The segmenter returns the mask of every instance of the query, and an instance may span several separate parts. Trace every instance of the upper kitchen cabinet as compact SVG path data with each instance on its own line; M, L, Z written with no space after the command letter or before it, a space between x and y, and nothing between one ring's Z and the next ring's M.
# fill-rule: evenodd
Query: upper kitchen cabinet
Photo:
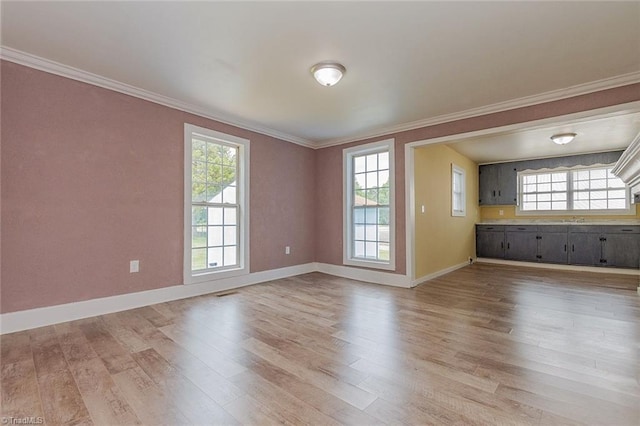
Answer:
M483 165L479 166L479 205L517 205L517 172L513 163L497 164Z

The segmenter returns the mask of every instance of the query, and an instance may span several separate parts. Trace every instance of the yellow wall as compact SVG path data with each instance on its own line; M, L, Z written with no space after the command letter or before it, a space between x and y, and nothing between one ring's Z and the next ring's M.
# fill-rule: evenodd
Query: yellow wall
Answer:
M508 219L519 219L523 220L530 219L537 219L556 220L569 219L575 217L584 217L587 221L605 219L640 219L640 208L636 208L636 215L589 215L582 216L577 212L569 215L537 216L516 216L516 206L510 205L504 206L480 206L480 221L484 221ZM503 215L500 215L500 210L503 210Z
M475 223L479 220L478 207L478 167L474 162L445 145L435 145L416 149L414 158L416 211L415 212L415 267L416 279L468 261L469 257L475 258ZM452 163L464 169L466 176L466 217L452 217L451 212L451 169ZM425 205L425 213L421 212L421 205Z

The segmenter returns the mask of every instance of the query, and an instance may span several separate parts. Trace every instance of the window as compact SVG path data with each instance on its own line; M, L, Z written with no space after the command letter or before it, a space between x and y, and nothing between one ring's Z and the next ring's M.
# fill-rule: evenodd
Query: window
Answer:
M249 141L185 123L185 254L184 259L185 283L206 281L212 278L212 274L216 274L215 279L247 272L248 238L248 170Z
M587 213L610 212L613 210L620 214L630 213L630 191L621 180L611 173L612 166L598 166L539 172L522 172L518 174L519 184L519 212L574 212Z
M466 197L465 174L465 170L452 163L452 216L466 216Z
M395 246L394 170L393 139L380 142L344 149L344 183L345 187L344 214L344 263L350 265L395 270Z

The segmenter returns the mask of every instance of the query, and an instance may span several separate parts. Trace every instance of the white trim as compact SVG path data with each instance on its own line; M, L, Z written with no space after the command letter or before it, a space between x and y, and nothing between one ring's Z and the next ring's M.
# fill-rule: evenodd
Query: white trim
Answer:
M623 153L613 168L612 173L621 178L631 189L634 194L640 192L640 132Z
M84 301L7 313L0 315L0 334L4 334L100 315L196 296L223 291L269 281L317 271L316 263L308 263L300 265L253 273L242 276L189 285L177 285L163 288Z
M476 259L477 263L493 264L528 267L546 269L573 271L590 272L610 274L615 274L636 276L640 276L640 270L605 267L598 267L560 264L540 263L506 260L501 259L481 258L480 257Z
M414 267L415 263L415 213L416 209L415 196L415 161L414 163L415 147L406 144L405 147L405 200L405 249L406 273L410 281L415 280L415 271Z
M414 287L423 283L434 279L439 277L450 273L462 268L470 265L471 263L467 262L463 262L452 266L418 278L411 281L411 287Z
M315 143L314 145L316 149L329 147L392 134L441 124L506 111L560 100L623 86L640 82L640 71L603 79L562 89L555 90L531 96L524 97L471 109L450 114L446 114L430 118L392 126L385 127L371 131L362 132L350 137L332 139Z
M395 270L395 253L396 249L395 234L395 228L396 224L395 215L396 208L395 199L395 139L384 140L343 149L343 156L343 264L353 266L389 270ZM360 155L378 152L384 149L387 150L389 155L389 262L377 261L369 261L361 259L356 259L352 257L352 230L351 221L352 205L351 195L353 192L353 179L352 160L355 155Z
M204 107L195 105L149 91L60 63L8 47L0 46L0 59L85 83L111 90L171 108L251 131L310 148L316 147L312 141L239 119L234 117L226 116L218 111L214 112Z
M322 141L312 141L232 117L225 116L218 111L214 112L204 108L142 89L73 67L5 46L0 46L0 59L111 90L213 120L310 148L319 149L391 134L450 122L564 99L632 84L640 82L640 72L635 72L526 97L520 98L449 114L359 133L353 136Z
M406 275L398 274L389 272L373 271L375 270L357 268L346 266L321 263L316 263L316 271L335 276L357 280L372 283L385 285L404 288L410 288L410 281Z
M183 274L184 283L189 284L205 282L215 279L221 279L249 274L250 255L250 141L246 139L190 124L184 123L184 159L185 163L184 186L184 231ZM199 134L205 137L214 139L226 144L232 144L238 148L238 170L237 183L239 191L238 195L240 208L239 226L240 230L239 243L239 268L206 272L199 274L193 274L191 270L191 223L192 194L191 183L192 171L191 167L192 161L192 140L193 134Z

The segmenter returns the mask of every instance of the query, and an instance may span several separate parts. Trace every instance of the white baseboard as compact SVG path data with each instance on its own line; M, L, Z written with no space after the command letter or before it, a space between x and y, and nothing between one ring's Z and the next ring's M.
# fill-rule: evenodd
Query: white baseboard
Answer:
M471 264L467 261L435 272L421 277L416 279L411 282L411 287L414 287L425 282L436 278L454 271L469 265Z
M336 276L373 283L404 288L410 288L410 282L407 276L388 272L384 272L347 266L322 263L316 263L316 271Z
M632 269L627 269L607 267L598 267L574 265L554 264L517 261L499 259L483 258L477 258L477 263L498 264L503 265L520 266L536 268L560 270L590 272L610 274L618 274L625 275L640 276L640 270Z
M258 272L230 278L196 284L178 285L151 290L88 300L84 301L7 313L0 315L0 334L5 334L74 320L126 310L174 300L218 292L282 278L313 272L317 270L315 262L300 265L265 271Z

